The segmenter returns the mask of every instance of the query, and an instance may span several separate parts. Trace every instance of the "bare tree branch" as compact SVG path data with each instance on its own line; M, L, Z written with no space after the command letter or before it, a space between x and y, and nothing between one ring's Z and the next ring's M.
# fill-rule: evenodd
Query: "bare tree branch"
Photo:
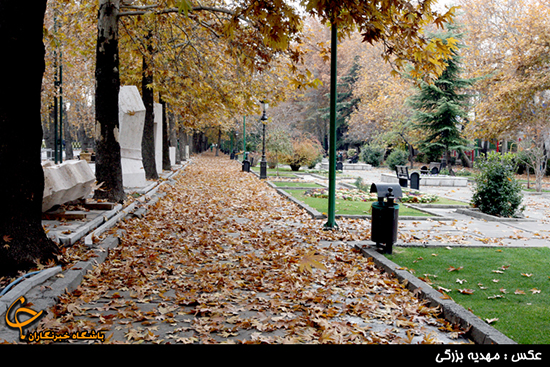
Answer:
M124 8L133 9L137 9L134 11L128 11L120 12L118 16L123 16L144 15L148 13L163 14L180 12L179 8L171 8L155 10L149 10L157 7L160 5L151 5L147 6L140 7L136 6L124 6ZM191 12L208 11L216 13L221 13L230 15L235 17L236 13L228 9L212 7L202 6L192 7Z

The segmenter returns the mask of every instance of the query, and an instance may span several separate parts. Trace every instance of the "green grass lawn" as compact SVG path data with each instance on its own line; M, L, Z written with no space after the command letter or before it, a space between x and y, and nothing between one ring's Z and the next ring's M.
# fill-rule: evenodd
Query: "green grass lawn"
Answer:
M271 181L275 186L280 187L304 187L309 188L309 187L313 188L317 188L324 187L314 182L299 182Z
M291 173L292 172L289 168L287 169L283 168L279 168L278 172L277 173L277 169L269 169L268 167L267 172L267 176L270 177L287 177L296 178L295 174ZM257 173L260 173L260 168L259 166L257 167L251 167L251 170Z
M531 192L536 192L536 189L532 188L530 188L528 189L525 185L523 188L524 191ZM550 190L544 189L542 189L542 192L550 192Z
M443 287L453 300L484 320L493 320L491 325L515 341L521 344L550 344L550 248L451 248L404 248L394 247L393 255L386 255L392 261L408 269L416 276L432 284L433 288Z
M335 214L344 215L369 215L370 213L372 202L351 201L345 200L336 200L336 207ZM326 213L328 209L328 199L320 198L313 198L304 195L305 191L303 190L292 190L290 189L286 191L302 202L322 213ZM399 216L414 216L429 217L433 215L409 208L408 208L403 205L400 205L399 212Z
M302 167L297 171L293 171L288 167L278 167L279 176L283 177L290 176L294 176L294 174L315 174L329 178L328 177L328 171L324 170L320 170L310 169L306 167ZM267 167L267 176L277 176L277 168L272 169ZM336 176L340 178L345 177L354 177L350 175L345 175L340 172L336 172ZM260 172L260 165L250 168L255 172Z

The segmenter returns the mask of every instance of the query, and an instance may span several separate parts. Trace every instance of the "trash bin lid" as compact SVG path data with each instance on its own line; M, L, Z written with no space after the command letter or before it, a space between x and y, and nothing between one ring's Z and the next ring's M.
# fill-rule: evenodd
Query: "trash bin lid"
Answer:
M389 183L373 183L371 186L370 192L373 193L377 193L379 199L380 198L385 198L388 193L390 188L392 189L392 193L394 197L394 198L399 199L397 198L402 198L402 192L401 187L399 184Z

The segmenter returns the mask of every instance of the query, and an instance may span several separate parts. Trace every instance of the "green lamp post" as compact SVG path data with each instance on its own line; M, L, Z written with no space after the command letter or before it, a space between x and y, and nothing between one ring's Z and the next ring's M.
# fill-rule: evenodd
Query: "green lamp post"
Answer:
M329 167L328 208L327 215L328 219L323 229L336 229L338 226L335 220L335 200L336 178L336 120L337 80L337 26L333 20L331 28L331 74L330 97L330 117L329 140Z
M264 101L261 101L260 103L262 107L262 114L261 119L263 127L263 138L262 157L260 163L260 179L266 179L267 177L267 164L266 157L265 138L265 134L266 124L268 119L266 115L266 111L268 107L268 103Z

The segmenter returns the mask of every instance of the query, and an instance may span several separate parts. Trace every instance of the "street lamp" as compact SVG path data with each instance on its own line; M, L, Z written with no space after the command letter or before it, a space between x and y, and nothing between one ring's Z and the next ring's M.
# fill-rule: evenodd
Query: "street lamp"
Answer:
M246 151L246 116L243 116L243 154L242 171L245 172L250 172L250 162L248 159L248 155Z
M266 115L266 111L268 107L268 103L264 101L260 101L260 103L262 107L262 114L261 119L263 126L263 142L262 157L260 163L260 179L266 179L267 177L267 165L265 147L265 132L266 124L268 119Z
M235 132L235 141L236 139L235 145L237 146L239 142L239 138L238 137L239 133L237 132ZM238 148L235 148L235 160L238 160Z

